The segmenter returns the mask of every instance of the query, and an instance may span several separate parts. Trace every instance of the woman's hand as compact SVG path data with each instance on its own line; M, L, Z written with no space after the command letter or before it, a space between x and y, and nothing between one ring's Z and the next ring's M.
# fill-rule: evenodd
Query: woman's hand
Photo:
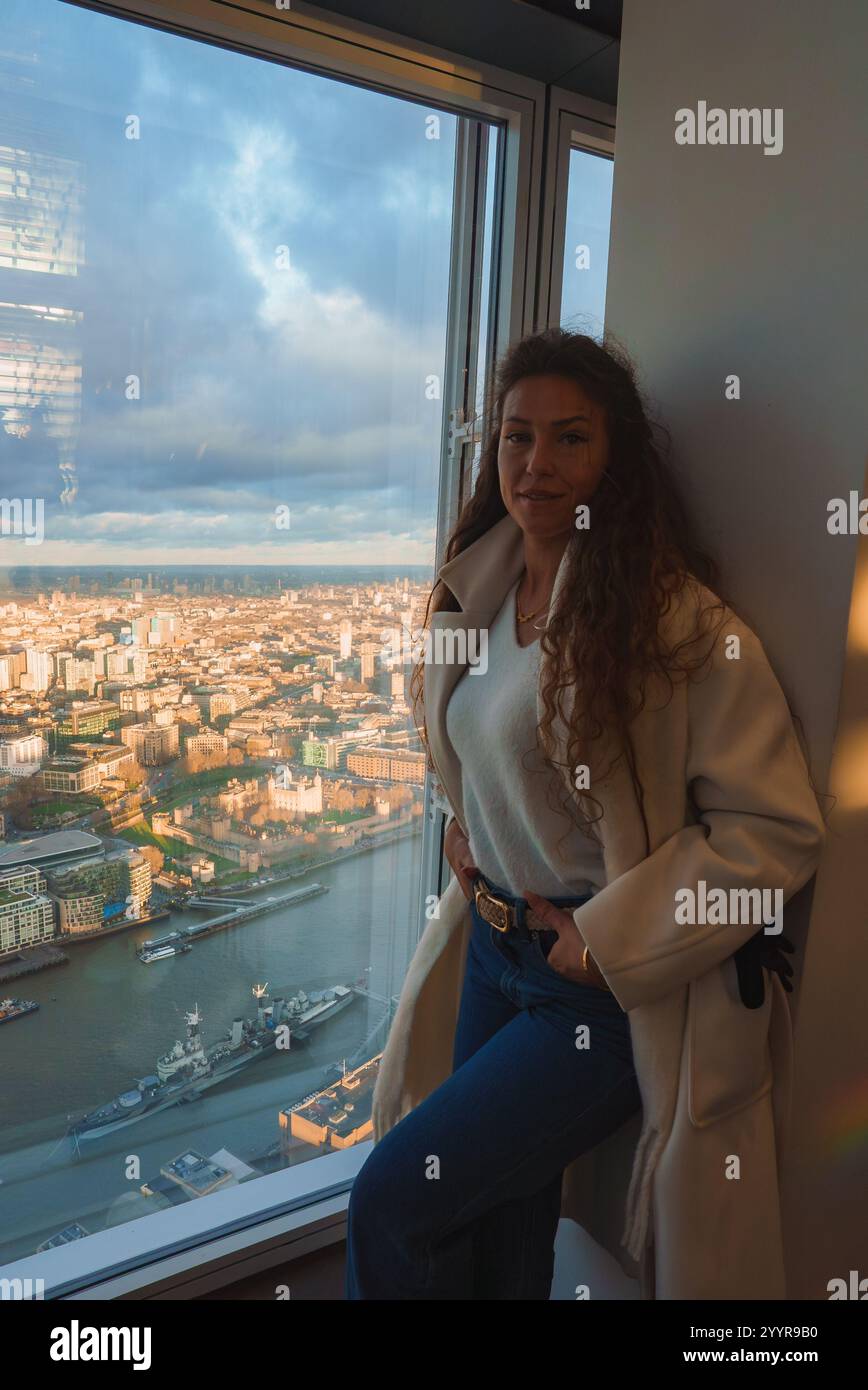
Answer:
M588 959L591 969L583 970L582 961L585 945L571 912L557 907L544 898L526 889L523 894L533 912L534 918L539 920L547 930L556 931L558 938L547 957L547 963L559 974L576 983L589 984L608 991L608 985L589 953Z
M470 884L480 871L473 860L468 839L464 834L457 820L453 820L448 827L444 839L444 852L466 898L470 901L474 895Z

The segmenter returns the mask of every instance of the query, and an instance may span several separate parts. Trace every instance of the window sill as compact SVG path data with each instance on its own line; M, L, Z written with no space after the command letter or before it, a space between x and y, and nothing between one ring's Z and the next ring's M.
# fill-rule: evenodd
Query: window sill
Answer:
M347 1209L352 1181L374 1145L368 1141L344 1151L324 1155L297 1166L190 1202L187 1206L146 1216L62 1247L17 1261L2 1268L4 1278L43 1279L45 1299L86 1300L143 1299L190 1299L345 1239Z

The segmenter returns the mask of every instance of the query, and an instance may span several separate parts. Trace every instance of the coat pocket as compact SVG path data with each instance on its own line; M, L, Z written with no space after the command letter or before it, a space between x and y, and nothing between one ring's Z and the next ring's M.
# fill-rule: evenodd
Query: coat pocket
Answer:
M764 970L765 998L761 1008L749 1009L741 1002L735 965L731 956L706 974L690 982L687 1019L689 1093L688 1106L690 1120L695 1127L704 1127L754 1102L771 1089L773 1078L768 1038L773 998L772 984L768 972Z

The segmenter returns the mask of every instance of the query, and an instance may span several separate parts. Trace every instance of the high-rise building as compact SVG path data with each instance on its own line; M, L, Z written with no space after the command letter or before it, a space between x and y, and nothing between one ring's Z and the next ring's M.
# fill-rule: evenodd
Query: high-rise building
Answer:
M38 692L47 690L51 684L53 676L53 666L51 654L34 648L27 648L27 673L32 679L31 689Z
M79 269L84 259L84 195L81 162L51 148L54 141L44 120L34 122L19 105L19 114L5 108L0 146L0 187L3 191L2 263L11 283L0 304L0 410L6 443L14 447L18 441L45 436L45 447L54 452L63 486L60 501L71 502L77 490L75 450L80 416L81 362ZM14 477L17 459L9 452L6 465ZM78 590L79 576L71 576L70 592ZM19 469L26 469L26 454L20 460ZM33 281L45 282L37 291Z
M21 677L26 674L26 651L7 651L0 656L0 690L9 690L18 688L21 683ZM16 630L12 628L7 628L7 636L12 636Z
M362 682L375 678L375 660L380 648L376 643L368 642L362 642L360 649L360 662L361 668L360 673Z
M105 674L108 679L126 674L127 670L127 651L123 648L117 648L106 653L105 664Z
M63 660L61 682L67 691L89 695L93 694L96 675L94 660L85 659L71 656Z
M157 766L165 764L178 756L179 750L179 728L174 722L167 725L160 725L156 723L144 723L126 726L120 730L120 739L131 748L136 759L142 766Z
M144 649L140 650L136 649L132 653L130 660L131 667L134 678L138 681L144 680L148 671L149 659L148 651Z
M47 750L44 739L39 734L31 734L0 741L0 768L17 778L26 778L38 772Z
M62 683L66 662L73 659L73 653L69 650L63 650L59 651L55 651L52 656L55 677L58 683Z

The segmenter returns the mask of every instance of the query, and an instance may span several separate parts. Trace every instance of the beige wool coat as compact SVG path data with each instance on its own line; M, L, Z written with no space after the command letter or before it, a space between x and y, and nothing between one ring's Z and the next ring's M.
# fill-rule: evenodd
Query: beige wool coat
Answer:
M728 609L706 675L650 699L632 726L638 772L644 789L651 853L647 854L639 807L624 760L593 791L605 810L597 829L603 844L606 886L572 916L629 1021L643 1110L616 1133L568 1166L562 1183L562 1215L576 1220L640 1282L642 1297L664 1299L780 1299L786 1296L778 1188L791 1095L792 1037L787 996L776 974L765 971L765 1004L752 1011L741 1002L732 954L759 929L756 923L678 925L675 893L686 888L781 889L784 903L815 873L825 829L785 698L756 635ZM453 876L410 961L372 1099L375 1142L449 1076L471 921L468 903ZM429 631L487 629L523 567L522 531L508 514L439 571L462 610L433 615ZM464 826L461 767L446 733L446 704L466 664L440 660L426 664L424 699L430 749L440 786L460 825ZM696 580L661 622L667 638L692 631L698 599L711 597ZM553 607L565 573L566 551L552 590ZM729 658L731 635L740 638L740 658ZM567 764L562 725L558 763Z

